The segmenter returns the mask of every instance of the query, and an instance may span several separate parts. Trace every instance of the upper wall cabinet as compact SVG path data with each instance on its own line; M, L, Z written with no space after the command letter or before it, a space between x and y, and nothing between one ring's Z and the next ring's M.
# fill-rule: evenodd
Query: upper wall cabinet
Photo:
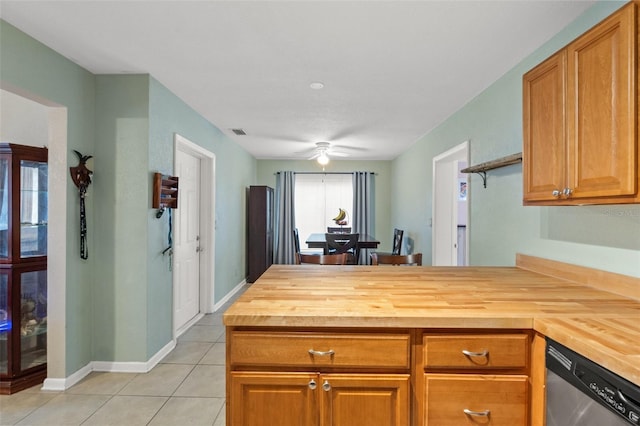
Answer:
M638 157L638 46L640 35L638 28L638 2L630 2L564 48L524 75L523 80L523 129L524 133L523 162L524 205L562 205L628 203L640 203L640 169Z

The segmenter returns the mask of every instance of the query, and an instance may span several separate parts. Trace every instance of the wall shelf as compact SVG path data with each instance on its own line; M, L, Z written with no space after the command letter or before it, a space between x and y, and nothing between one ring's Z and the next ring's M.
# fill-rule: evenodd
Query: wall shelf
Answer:
M178 205L178 177L162 175L161 173L154 173L154 184L152 206L154 208L172 208L176 209Z
M461 170L462 173L475 173L481 176L483 180L484 189L486 186L486 171L514 164L518 163L522 161L522 152L503 157L466 168Z

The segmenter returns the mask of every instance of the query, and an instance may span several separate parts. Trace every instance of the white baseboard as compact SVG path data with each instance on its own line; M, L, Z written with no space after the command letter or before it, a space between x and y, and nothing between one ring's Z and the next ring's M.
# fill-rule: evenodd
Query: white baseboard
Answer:
M41 389L45 391L63 391L78 383L92 371L92 363L90 363L75 372L67 378L46 378Z
M244 286L248 285L245 279L235 287L226 295L219 301L214 305L213 311L216 312L226 303L233 298L233 296L241 290Z
M149 371L154 367L168 354L176 347L176 340L172 340L162 348L151 358L145 362L117 362L95 361L92 362L92 371L107 372L141 373L145 373Z
M49 391L63 391L75 385L92 372L112 372L135 373L144 373L148 372L154 367L167 355L176 347L176 340L171 340L168 344L163 347L146 362L119 362L93 361L66 378L46 378L43 384L42 390Z
M75 372L68 377L64 378L46 378L42 386L42 390L49 391L63 391L71 387L76 384L93 371L100 372L147 373L154 367L167 355L176 347L176 340L174 339L158 351L152 358L145 362L123 362L93 361ZM244 280L213 306L213 312L216 312L246 286L249 284Z
M181 327L175 332L174 340L176 340L190 328L195 324L201 319L204 317L204 313L200 313L197 315Z

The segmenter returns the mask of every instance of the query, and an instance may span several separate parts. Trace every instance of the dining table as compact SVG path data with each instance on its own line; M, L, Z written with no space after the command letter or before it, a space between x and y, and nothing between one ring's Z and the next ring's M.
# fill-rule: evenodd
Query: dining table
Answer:
M375 237L367 234L360 234L357 247L359 249L376 249L380 243ZM305 242L309 248L324 248L326 244L325 233L313 233L308 236Z

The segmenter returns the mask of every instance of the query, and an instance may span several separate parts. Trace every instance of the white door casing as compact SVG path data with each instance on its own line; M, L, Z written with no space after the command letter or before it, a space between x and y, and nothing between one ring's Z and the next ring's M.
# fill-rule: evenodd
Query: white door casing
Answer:
M460 161L468 162L468 140L433 158L433 195L432 218L432 266L458 266L457 238L458 214L458 165ZM466 225L466 241L468 241L469 223Z
M215 228L214 219L215 155L176 133L174 143L174 170L179 179L178 207L173 213L175 218L173 267L174 331L174 339L194 323L205 313L212 312L214 304L214 254Z

